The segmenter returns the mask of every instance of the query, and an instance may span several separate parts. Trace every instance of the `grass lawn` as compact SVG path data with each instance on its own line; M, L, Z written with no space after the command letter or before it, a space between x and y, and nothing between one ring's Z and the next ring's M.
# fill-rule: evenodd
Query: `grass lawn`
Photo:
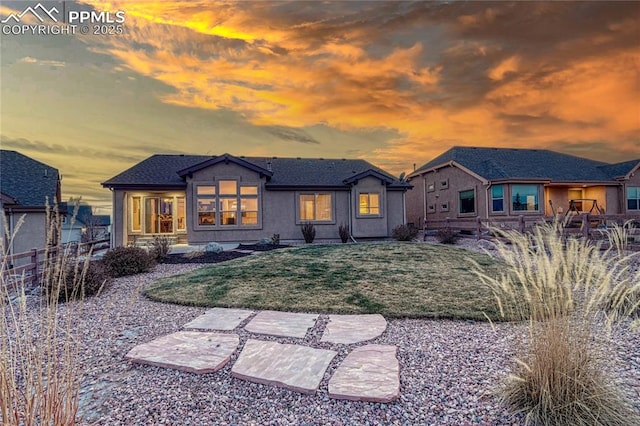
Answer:
M373 244L314 245L270 251L210 266L189 273L161 279L144 293L151 299L164 302L211 307L231 307L329 313L379 313L389 317L457 318L484 320L483 312L493 319L500 319L491 291L481 285L473 273L469 258L474 259L489 271L497 273L504 270L504 265L488 256L453 247L411 243L371 243Z

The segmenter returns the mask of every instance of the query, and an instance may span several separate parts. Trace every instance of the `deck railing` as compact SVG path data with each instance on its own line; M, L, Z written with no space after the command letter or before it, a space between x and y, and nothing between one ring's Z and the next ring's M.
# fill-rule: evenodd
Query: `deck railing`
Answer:
M104 239L85 243L66 245L59 247L51 247L44 249L32 249L28 251L20 253L0 255L0 261L4 266L3 271L4 277L3 282L7 283L14 280L18 280L27 287L32 287L40 284L43 276L44 268L47 263L48 256L50 265L58 255L85 255L89 253L95 254L95 253L109 248L109 239Z
M545 216L529 216L521 215L516 217L484 218L447 218L440 220L429 220L425 222L425 235L428 235L429 231L436 231L442 229L450 230L462 236L469 236L479 239L490 235L491 228L508 229L516 230L522 233L531 231L538 224L553 222L554 218ZM557 218L565 224L563 228L567 234L578 234L585 238L595 240L603 238L603 231L615 224L623 225L630 220L635 222L635 228L630 232L631 244L640 243L640 215L597 215L584 213L568 218Z

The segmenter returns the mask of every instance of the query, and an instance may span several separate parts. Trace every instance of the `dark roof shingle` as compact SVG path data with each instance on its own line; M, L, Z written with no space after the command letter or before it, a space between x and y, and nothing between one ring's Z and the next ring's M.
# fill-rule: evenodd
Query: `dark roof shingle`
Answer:
M612 165L602 162L542 149L483 148L479 147L454 147L416 170L412 175L420 174L420 172L454 161L488 180L515 179L545 180L571 182L599 182L612 180L620 170L629 170L640 162L640 159L633 161Z
M272 171L272 175L266 186L273 189L296 187L325 187L346 188L345 180L352 176L371 170L386 176L393 182L389 187L396 188L404 188L409 186L388 173L364 160L354 159L324 159L264 157L236 157L262 169ZM153 155L103 183L104 187L131 186L186 186L185 181L178 176L179 171L185 170L216 157L196 155Z
M59 173L57 169L26 156L18 152L9 150L0 150L0 192L14 199L19 206L40 207L45 206L48 198L49 204L53 206L57 201L57 191L58 187Z

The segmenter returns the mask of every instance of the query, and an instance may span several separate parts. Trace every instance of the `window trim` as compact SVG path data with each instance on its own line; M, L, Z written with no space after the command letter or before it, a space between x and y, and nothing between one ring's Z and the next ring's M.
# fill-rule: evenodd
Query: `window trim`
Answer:
M262 193L261 182L257 181L246 181L239 177L228 177L219 177L213 181L199 181L193 182L192 192L194 199L193 204L195 214L192 216L195 223L194 228L197 231L207 231L241 230L262 229ZM200 186L214 186L216 191L215 200L215 223L211 225L203 225L199 223L197 212L198 212L198 196L197 191ZM242 199L255 199L257 206L257 224L242 224ZM222 224L222 200L236 200L235 219L234 224ZM227 194L221 196L219 183L223 181L234 181L236 185L235 195ZM256 188L256 194L242 194L241 192L243 187L252 187ZM246 212L254 212L254 210L249 210ZM232 210L223 210L226 212Z
M538 214L541 212L541 208L540 201L541 201L540 186L539 184L527 184L515 183L510 185L510 199L509 209L512 214L524 215L531 214ZM514 186L535 186L537 191L537 204L538 208L534 210L514 210L513 206Z
M356 194L356 218L379 218L384 217L383 207L382 194L380 191L358 191ZM378 195L378 213L365 213L361 212L360 207L360 197L363 195L369 195L369 210L370 208L370 195Z
M490 189L490 209L491 213L497 215L506 214L507 212L505 208L505 199L506 185L502 184L491 185ZM496 187L502 187L502 197L494 197L493 190ZM497 200L502 200L502 210L494 210L494 202Z
M335 191L295 191L296 225L300 225L305 223L322 224L336 224L335 195ZM310 220L302 219L300 213L300 199L302 195L329 195L331 202L331 220ZM313 208L315 209L315 203Z
M636 186L634 185L632 186L630 185L625 187L625 208L627 212L639 212L640 210L640 186ZM633 188L637 191L637 193L636 198L630 198L629 195L629 190ZM634 208L629 208L629 201L631 200L635 200L637 204L637 208L633 209Z
M457 215L460 217L478 216L477 195L475 188L470 188L464 190L458 191L458 202ZM474 210L471 212L462 212L461 209L462 205L461 200L461 193L472 192L473 194L473 206Z

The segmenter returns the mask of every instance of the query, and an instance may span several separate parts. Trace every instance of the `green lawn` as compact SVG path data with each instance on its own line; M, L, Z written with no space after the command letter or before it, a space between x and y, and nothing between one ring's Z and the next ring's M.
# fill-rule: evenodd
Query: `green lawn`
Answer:
M152 299L163 302L212 307L235 307L328 313L379 313L391 317L462 318L485 320L483 312L493 319L500 319L494 299L489 289L482 286L473 273L469 259L473 259L493 274L503 271L505 266L488 256L453 247L411 243L374 243L376 244L315 245L284 249L258 254L207 267L185 274L161 279L144 293Z

